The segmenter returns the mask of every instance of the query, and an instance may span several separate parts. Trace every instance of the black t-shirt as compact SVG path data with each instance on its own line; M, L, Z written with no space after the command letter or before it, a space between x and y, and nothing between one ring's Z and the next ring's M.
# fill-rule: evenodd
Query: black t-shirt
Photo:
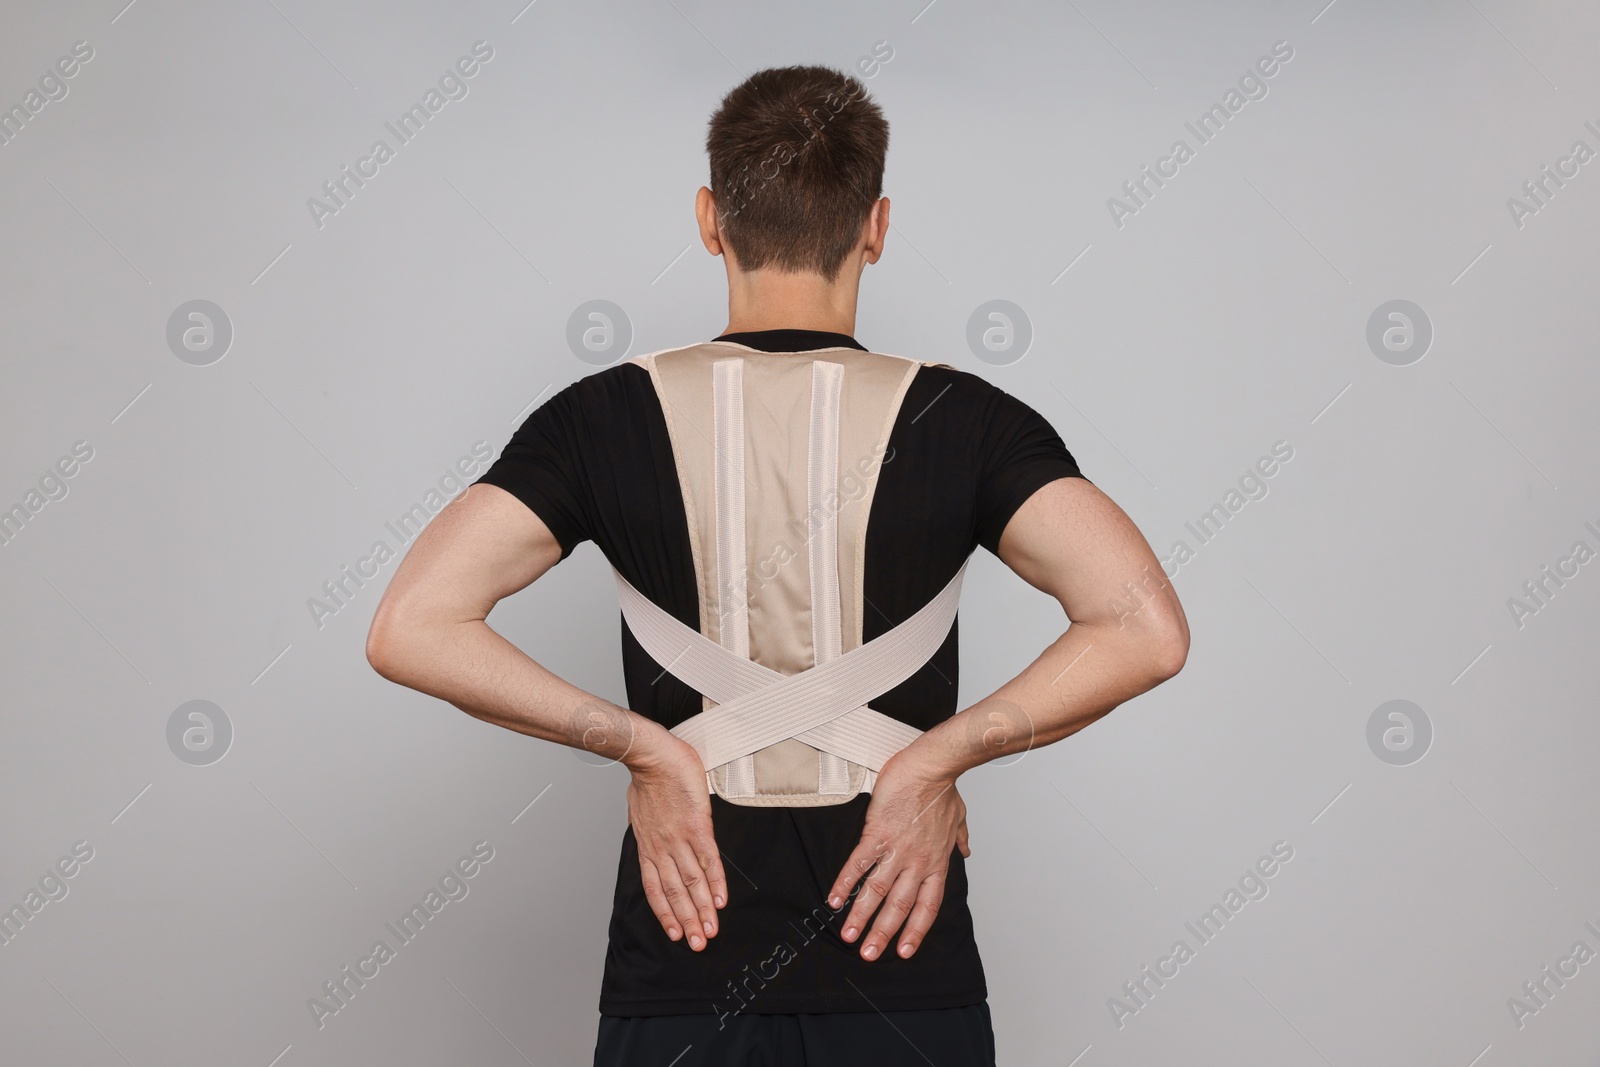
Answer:
M893 938L879 959L869 962L839 936L849 906L834 914L826 903L827 891L861 836L869 793L842 804L796 808L744 806L711 796L713 825L728 881L728 903L719 913L718 933L701 953L668 939L645 899L632 827L623 833L599 1008L603 1015L640 1016L688 1013L809 1013L954 1008L986 1000L987 990L972 927L963 857L953 849L941 910L919 949L909 960L898 957ZM1046 482L1082 474L1057 433L1033 408L976 375L942 365L919 367L899 408L869 510L863 574L863 642L892 629L931 599L979 545L997 554L999 538L1015 510ZM581 379L550 398L529 416L479 482L497 485L524 501L553 532L565 556L589 539L637 589L685 624L699 631L698 596L685 510L666 423L649 372L626 361ZM873 709L925 730L958 711L956 625L935 655L910 678L872 701ZM702 710L702 697L650 659L622 621L621 636L628 707L669 728ZM715 339L761 351L800 352L863 347L847 335L801 329L728 334Z

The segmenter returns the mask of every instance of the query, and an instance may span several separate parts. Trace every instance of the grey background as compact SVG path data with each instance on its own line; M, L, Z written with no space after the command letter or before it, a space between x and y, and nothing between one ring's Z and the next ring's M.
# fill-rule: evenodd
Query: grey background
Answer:
M1182 674L1063 743L967 776L973 905L1004 1064L1594 1064L1600 1055L1600 963L1590 963L1519 1029L1506 1002L1600 923L1592 673L1600 579L1590 563L1519 629L1506 601L1599 524L1593 278L1600 162L1592 162L1519 228L1506 201L1600 122L1595 9L1576 3L968 3L340 3L8 3L0 15L0 101L9 108L79 39L96 54L0 153L0 312L5 316L0 506L10 508L80 439L95 455L0 553L4 681L0 745L0 903L16 903L80 839L95 855L0 953L0 1060L86 1064L578 1064L589 1057L627 778L382 680L365 664L362 639L393 562L318 627L306 602L365 551L478 440L497 452L535 401L594 369L565 347L568 314L594 298L627 310L635 354L712 336L725 323L722 266L699 248L691 212L707 115L744 73L792 61L850 67L884 40L894 55L866 82L891 119L889 248L865 278L858 336L868 345L978 372L1036 406L1162 555L1280 439L1295 456L1175 576L1195 637ZM592 544L492 615L495 628L574 683L619 700L618 612L604 561ZM962 604L963 703L992 692L1060 633L1060 609L981 551ZM496 850L469 888L320 1030L306 1004L480 839ZM481 38L495 56L321 229L305 204ZM1279 840L1295 850L1269 886L1119 1029L1107 1004ZM1281 39L1295 56L1120 229L1107 201ZM989 299L1012 300L1031 317L1032 349L1010 366L981 362L965 345L968 314ZM1367 317L1395 298L1424 308L1435 336L1421 361L1394 367L1367 348ZM167 348L168 316L197 298L224 308L234 335L223 359L194 367ZM1368 717L1395 698L1421 706L1434 730L1425 759L1397 767L1367 747ZM234 733L224 759L196 767L168 748L168 718L191 699L222 707Z

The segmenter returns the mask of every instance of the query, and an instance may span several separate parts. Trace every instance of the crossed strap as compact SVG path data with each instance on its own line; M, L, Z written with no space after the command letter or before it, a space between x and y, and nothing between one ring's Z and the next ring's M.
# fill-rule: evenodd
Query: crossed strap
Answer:
M614 569L620 604L629 628L646 652L669 672L716 704L673 727L671 732L694 747L708 770L791 738L878 772L891 756L920 735L921 731L866 706L868 701L897 686L923 666L942 645L954 621L969 557L939 593L900 625L842 655L792 675L785 675L740 655L691 628L648 599Z

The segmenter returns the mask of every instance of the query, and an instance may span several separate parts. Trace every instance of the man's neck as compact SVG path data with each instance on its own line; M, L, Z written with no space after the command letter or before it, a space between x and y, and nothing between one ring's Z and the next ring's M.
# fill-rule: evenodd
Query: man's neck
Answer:
M772 329L799 329L831 332L854 336L859 272L850 272L847 265L831 284L815 273L782 273L764 269L750 272L729 271L729 322L723 333L741 333Z

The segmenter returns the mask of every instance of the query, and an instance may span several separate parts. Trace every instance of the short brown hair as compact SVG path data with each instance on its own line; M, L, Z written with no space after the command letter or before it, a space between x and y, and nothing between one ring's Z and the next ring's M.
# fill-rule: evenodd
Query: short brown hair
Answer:
M855 246L873 203L880 197L889 136L888 122L859 79L822 66L792 66L759 71L731 90L710 119L706 145L710 164L711 188L725 236L743 270L769 266L789 272L814 271L833 281L850 250Z

